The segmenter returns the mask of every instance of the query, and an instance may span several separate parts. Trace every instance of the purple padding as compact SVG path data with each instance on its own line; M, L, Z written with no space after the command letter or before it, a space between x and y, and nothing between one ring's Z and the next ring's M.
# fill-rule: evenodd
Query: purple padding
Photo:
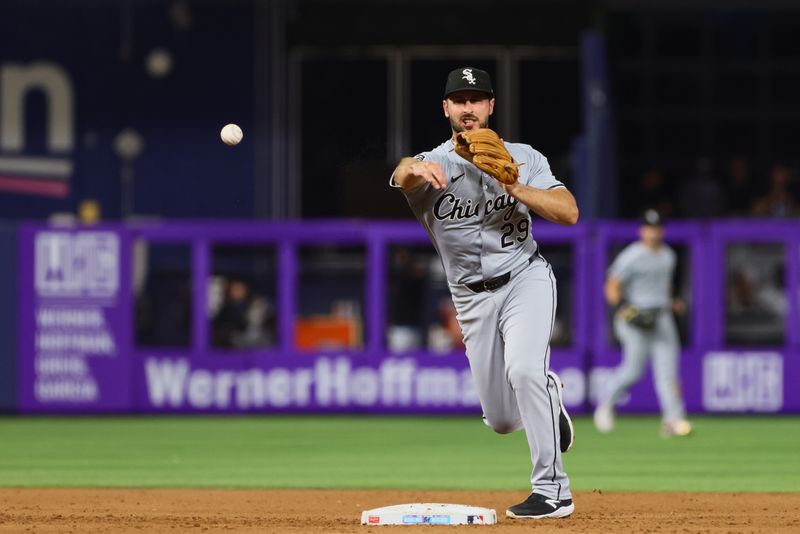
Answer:
M479 413L464 354L440 356L425 352L403 355L388 354L385 345L386 250L396 243L429 243L426 234L416 222L321 221L317 222L190 221L61 229L39 224L22 225L19 236L19 334L18 351L19 407L21 412L238 411L411 413ZM666 226L668 239L690 246L693 306L689 343L682 353L681 377L688 410L727 413L800 412L800 388L793 387L800 377L800 330L797 292L800 278L800 225L796 222L731 221L711 223L677 222ZM552 350L551 365L565 382L565 403L575 412L588 409L620 358L606 334L606 309L602 293L609 243L636 239L635 223L601 222L563 227L536 221L533 232L545 252L552 243L573 245L572 347ZM366 345L363 351L300 353L292 347L297 291L297 247L318 244L363 245L367 250L366 303ZM276 245L278 252L278 347L237 353L209 350L205 274L210 271L209 251L217 244ZM787 246L788 333L785 347L758 349L727 348L723 345L724 295L724 251L728 242L781 242ZM144 350L131 346L134 328L131 280L131 246L137 237L153 242L187 243L192 246L194 319L192 345L182 350ZM621 411L656 411L658 407L649 376L633 388Z

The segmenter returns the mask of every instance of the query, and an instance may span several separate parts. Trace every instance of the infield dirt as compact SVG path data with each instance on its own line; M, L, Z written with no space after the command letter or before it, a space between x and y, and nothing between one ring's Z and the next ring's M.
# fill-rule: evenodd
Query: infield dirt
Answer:
M377 533L441 530L447 532L487 528L491 532L524 532L534 527L539 532L800 532L800 494L790 493L756 494L734 493L628 493L580 492L575 495L576 513L565 519L530 521L511 520L504 517L505 508L523 499L525 494L508 492L470 492L367 490L341 490L99 489L0 489L0 532L27 533L71 532L76 533L136 532L201 533L207 532L344 533ZM498 513L498 524L490 527L466 526L462 527L430 526L369 527L360 525L360 513L366 509L410 502L448 502L495 508Z

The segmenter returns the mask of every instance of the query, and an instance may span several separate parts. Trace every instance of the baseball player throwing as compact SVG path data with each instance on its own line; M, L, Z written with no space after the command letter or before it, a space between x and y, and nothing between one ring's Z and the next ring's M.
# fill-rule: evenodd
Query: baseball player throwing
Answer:
M576 224L579 214L574 197L552 174L546 158L528 145L504 142L486 126L495 104L489 75L480 69L465 67L449 72L442 104L445 117L449 119L453 136L433 150L400 160L389 183L402 189L413 212L426 230L443 263L465 344L467 355L487 425L502 434L525 430L533 466L531 478L532 492L524 502L508 508L507 516L514 518L568 517L574 510L569 481L562 464L562 455L572 444L574 429L561 400L561 381L549 368L550 340L556 308L556 284L553 272L532 237L530 211L559 224Z
M685 419L685 411L678 380L679 339L672 311L681 311L683 305L681 301L671 299L671 283L676 263L676 253L663 242L663 230L660 216L655 210L647 210L640 226L640 240L629 245L618 255L608 270L604 294L609 305L618 309L614 321L614 328L623 348L623 360L612 381L608 396L599 403L594 415L595 425L600 432L610 432L614 426L614 406L633 384L640 379L649 355L653 355L653 371L656 389L662 413L662 437L685 436L692 432L691 424Z

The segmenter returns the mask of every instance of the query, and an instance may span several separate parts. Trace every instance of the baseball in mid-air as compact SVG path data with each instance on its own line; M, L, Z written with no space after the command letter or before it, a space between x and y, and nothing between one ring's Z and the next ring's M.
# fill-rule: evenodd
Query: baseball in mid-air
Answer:
M232 123L224 126L220 132L220 136L223 142L228 145L231 146L237 145L242 140L243 136L242 129L237 125Z

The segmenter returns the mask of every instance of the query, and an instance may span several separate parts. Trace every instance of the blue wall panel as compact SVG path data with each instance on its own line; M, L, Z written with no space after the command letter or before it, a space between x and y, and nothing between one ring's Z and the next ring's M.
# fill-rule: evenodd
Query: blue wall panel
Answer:
M0 132L0 178L20 178L19 174L3 170L2 162L11 158L60 158L73 164L68 195L62 198L13 193L0 187L0 218L43 218L57 211L73 211L82 198L98 198L106 218L120 217L125 191L121 186L122 164L114 148L114 138L126 128L137 132L145 144L142 154L132 162L134 181L131 204L135 214L175 217L249 217L253 214L254 104L254 9L252 0L219 3L197 2L182 4L163 2L29 1L13 0L0 3L0 77L9 78L12 69L26 69L37 63L53 67L66 76L74 119L69 128L72 138L71 148L58 150L47 143L47 123L52 103L42 90L27 91L24 101L24 144L20 151L2 143L8 132ZM153 76L146 66L149 56L156 49L164 49L172 59L172 67L164 77ZM246 139L234 149L221 143L218 130L228 122L241 124ZM43 178L30 173L22 178ZM10 90L0 98L10 98Z

